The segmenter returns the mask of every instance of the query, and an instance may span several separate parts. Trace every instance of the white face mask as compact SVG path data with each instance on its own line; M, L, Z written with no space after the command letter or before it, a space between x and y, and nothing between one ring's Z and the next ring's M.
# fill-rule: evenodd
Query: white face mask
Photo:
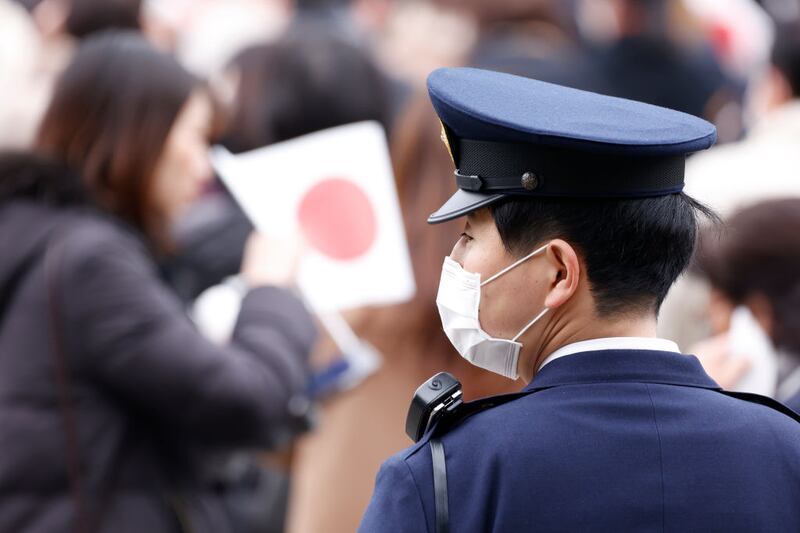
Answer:
M480 327L479 310L481 287L493 281L534 256L546 250L547 246L543 246L480 283L480 274L468 272L449 256L445 258L436 302L442 321L444 332L460 355L474 365L515 380L518 376L518 364L519 354L522 344L517 341L523 334L549 311L547 307L532 320L511 340L493 338Z

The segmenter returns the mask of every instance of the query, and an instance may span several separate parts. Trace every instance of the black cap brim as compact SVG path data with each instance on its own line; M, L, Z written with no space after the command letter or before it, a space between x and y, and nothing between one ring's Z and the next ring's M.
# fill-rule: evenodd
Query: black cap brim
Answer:
M436 224L444 222L467 215L471 212L489 205L507 196L503 194L489 194L466 191L459 188L454 195L449 199L435 212L429 216L427 222L430 224Z

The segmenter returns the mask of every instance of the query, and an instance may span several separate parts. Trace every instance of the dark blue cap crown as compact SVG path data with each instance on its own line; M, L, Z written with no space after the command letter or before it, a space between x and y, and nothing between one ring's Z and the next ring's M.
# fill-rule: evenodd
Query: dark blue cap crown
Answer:
M432 103L441 120L456 167L456 180L460 191L428 219L430 223L442 222L468 213L508 195L590 198L650 197L676 193L682 190L686 154L711 147L717 138L713 125L697 117L652 105L588 92L512 75L470 68L447 68L434 71L428 78L428 89Z

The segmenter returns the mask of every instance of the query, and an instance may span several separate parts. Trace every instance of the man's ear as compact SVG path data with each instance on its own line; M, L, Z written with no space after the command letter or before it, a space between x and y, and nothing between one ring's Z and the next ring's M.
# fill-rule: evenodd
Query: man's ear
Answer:
M577 292L581 271L581 265L575 249L565 241L558 238L549 243L546 253L546 258L552 267L554 274L550 284L550 289L545 300L545 307L552 309L557 308L565 304Z

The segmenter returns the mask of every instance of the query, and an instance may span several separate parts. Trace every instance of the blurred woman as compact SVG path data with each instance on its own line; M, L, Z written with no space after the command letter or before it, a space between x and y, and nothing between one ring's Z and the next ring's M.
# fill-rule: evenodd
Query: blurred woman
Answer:
M283 425L303 413L306 359L315 337L313 323L302 305L286 288L292 278L295 251L272 247L270 262L263 261L265 241L253 240L245 257L242 275L251 288L244 299L231 344L224 348L214 346L196 332L173 293L161 281L153 259L171 247L168 227L199 193L210 175L206 154L213 106L204 86L173 61L130 33L88 38L60 79L38 135L38 151L49 160L32 160L30 156L4 156L0 165L0 238L4 251L0 263L0 394L2 458L0 462L0 532L155 532L182 531L223 533L231 529L217 489L207 485L201 467L211 451L269 445L272 426Z
M762 202L741 210L730 217L724 231L718 234L709 230L702 236L697 254L697 265L712 287L709 309L709 318L717 335L695 346L693 352L698 355L709 373L725 388L742 388L742 379L753 373L773 373L764 377L772 389L759 391L775 397L800 412L800 198L787 198Z

